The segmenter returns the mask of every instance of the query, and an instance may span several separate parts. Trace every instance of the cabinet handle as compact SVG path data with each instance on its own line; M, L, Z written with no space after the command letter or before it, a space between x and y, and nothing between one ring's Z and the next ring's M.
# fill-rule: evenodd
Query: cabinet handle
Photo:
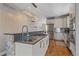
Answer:
M49 44L49 39L48 41L48 46Z
M46 40L46 46L48 44L48 40Z
M41 47L41 41L40 43L40 49Z
M44 40L43 42L43 49L44 47Z

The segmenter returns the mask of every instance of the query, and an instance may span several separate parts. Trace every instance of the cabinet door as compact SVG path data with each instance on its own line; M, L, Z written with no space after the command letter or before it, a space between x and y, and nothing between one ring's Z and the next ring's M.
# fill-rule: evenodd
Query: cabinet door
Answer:
M32 51L32 55L35 56L42 56L42 41L40 40L39 42L34 45L33 44Z
M16 41L15 46L15 55L18 56L32 56L32 46L28 44L18 43Z
M46 37L42 39L42 55L44 56L46 53L48 47L49 41L48 36L46 36Z
M33 45L32 49L33 47L32 51L32 55L37 56L44 56L47 50L49 44L49 40L48 36L44 38L34 45Z
M46 52L46 39L45 37L42 41L42 55L44 56Z
M49 45L49 36L46 37L47 42L46 44L48 48Z
M71 51L74 56L75 54L75 46L71 41L70 43L70 47L69 48Z

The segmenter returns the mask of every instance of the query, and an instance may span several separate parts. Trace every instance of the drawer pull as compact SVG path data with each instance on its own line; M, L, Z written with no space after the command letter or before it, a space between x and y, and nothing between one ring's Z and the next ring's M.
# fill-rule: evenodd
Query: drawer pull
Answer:
M40 43L40 49L41 47L41 41Z

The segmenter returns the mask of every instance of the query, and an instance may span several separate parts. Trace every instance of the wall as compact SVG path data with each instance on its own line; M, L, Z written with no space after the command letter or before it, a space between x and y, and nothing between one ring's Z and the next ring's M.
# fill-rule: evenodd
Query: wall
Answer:
M76 4L76 55L79 56L79 4Z
M2 5L0 5L0 34L7 33L18 33L22 32L22 27L23 25L27 25L30 33L30 31L39 31L43 30L42 25L45 21L45 18L42 17L37 19L36 22L32 22L32 18L25 15L21 12L14 10L13 10Z
M66 22L63 22L67 19L63 18L58 18L60 19L55 19L55 28L59 28L66 27Z
M47 20L47 22L48 24L53 23L55 28L67 27L66 26L66 21L65 23L66 19L67 18L59 18L55 19Z
M24 26L26 24L27 25L31 22L27 20L31 19L25 16L21 13L13 10L9 8L2 6L0 8L0 34L7 33L14 33L21 32L23 30L21 29L23 24Z
M31 22L29 26L29 32L32 31L43 31L45 29L43 25L44 24L46 24L46 18L44 17L41 17L37 18L38 19L34 22Z
M5 32L9 32L9 30L12 30L10 32L13 32L16 31L16 29L14 29L16 25L16 22L15 19L9 15L8 15L8 12L7 9L4 8L3 6L0 5L0 34L6 33ZM14 29L14 30L13 29Z
M75 10L76 12L75 7L75 3L74 3L72 4L71 4L69 9L69 13L72 14L72 18L71 15L69 18L70 20L77 15L74 14L76 14ZM76 44L73 44L71 41L70 43L70 47L69 48L74 56L75 54L76 56ZM75 40L76 42L76 39L75 32L72 33L74 33ZM75 18L74 21L76 20ZM77 28L76 27L76 29L77 29ZM77 31L76 30L76 32L77 32Z

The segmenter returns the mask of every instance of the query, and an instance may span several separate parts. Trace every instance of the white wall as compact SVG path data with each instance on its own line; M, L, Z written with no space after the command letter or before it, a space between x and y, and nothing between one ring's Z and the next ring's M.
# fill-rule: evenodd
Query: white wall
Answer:
M30 26L29 27L29 31L43 31L45 29L43 25L44 24L46 24L46 18L45 17L42 17L38 18L35 22L31 22Z
M71 16L75 16L75 3L72 3L69 8L69 13L73 15Z
M79 4L76 4L76 55L79 56Z
M55 19L55 28L59 28L66 27L66 22L63 22L67 20L64 18L58 18L60 19Z
M18 11L13 10L9 8L5 7L1 5L0 6L0 34L7 33L18 33L22 32L22 27L23 25L27 25L29 29L29 31L38 31L43 30L42 26L43 22L44 24L46 19L42 17L37 19L37 21L35 22L30 21L33 20L33 19L27 16L26 16L22 13Z
M55 19L47 20L47 22L48 24L53 23L55 28L67 27L66 26L66 18L59 18Z
M10 32L13 32L16 31L16 29L14 29L16 25L16 20L14 20L14 18L8 15L8 11L7 11L7 8L6 11L3 9L4 7L2 7L0 6L0 34L6 33L5 32L9 32L9 30L12 30ZM14 29L14 30L13 30Z

